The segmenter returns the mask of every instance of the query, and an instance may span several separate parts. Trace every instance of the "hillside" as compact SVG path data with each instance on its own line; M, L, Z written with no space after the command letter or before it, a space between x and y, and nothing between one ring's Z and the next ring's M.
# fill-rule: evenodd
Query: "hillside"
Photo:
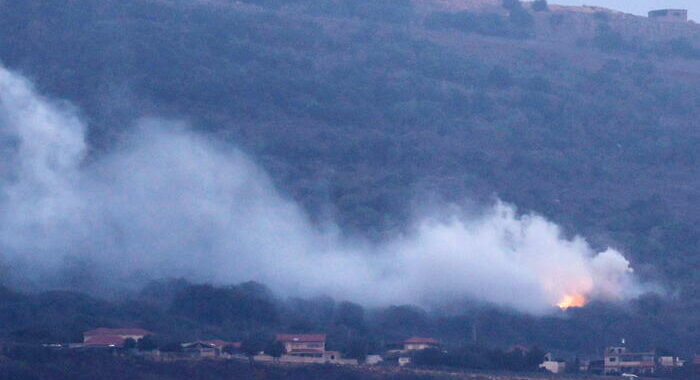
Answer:
M89 126L91 159L117 149L134 120L148 115L183 120L214 139L237 145L268 171L278 189L302 205L315 221L334 219L346 236L360 236L377 241L403 233L423 204L492 202L495 197L546 217L565 227L567 234L580 234L597 247L613 246L624 252L642 280L661 284L666 291L641 313L651 326L672 325L679 348L689 352L697 348L700 283L700 148L700 25L664 23L602 9L559 7L536 10L529 4L504 8L500 1L438 0L246 0L242 1L134 0L0 0L0 62L32 79L42 93L70 101L80 109ZM69 285L80 290L89 286L77 280Z

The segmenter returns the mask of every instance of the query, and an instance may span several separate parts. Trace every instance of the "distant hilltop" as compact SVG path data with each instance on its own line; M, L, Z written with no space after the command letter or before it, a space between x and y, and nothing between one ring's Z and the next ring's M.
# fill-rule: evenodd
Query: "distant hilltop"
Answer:
M648 17L635 15L599 6L566 6L549 3L546 11L534 12L532 1L522 1L523 6L532 12L536 20L536 37L551 40L575 40L583 38L591 38L595 33L601 21L605 21L615 30L626 36L641 38L646 40L661 41L679 38L684 38L692 40L700 40L700 25L688 19L688 12L684 9L664 9L650 10ZM506 16L508 12L503 6L503 0L413 0L417 7L427 13L434 11L448 11L452 12L465 11L502 14Z

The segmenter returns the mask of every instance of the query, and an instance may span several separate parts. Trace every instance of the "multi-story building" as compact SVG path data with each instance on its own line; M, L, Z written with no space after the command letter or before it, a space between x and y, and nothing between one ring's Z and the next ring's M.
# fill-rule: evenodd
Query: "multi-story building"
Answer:
M604 375L619 375L625 373L640 375L650 375L655 373L657 368L657 356L655 352L629 352L626 347L608 347L605 352L604 359Z
M278 342L284 345L286 355L305 357L316 357L320 358L324 356L325 350L326 338L326 334L280 334L275 338Z

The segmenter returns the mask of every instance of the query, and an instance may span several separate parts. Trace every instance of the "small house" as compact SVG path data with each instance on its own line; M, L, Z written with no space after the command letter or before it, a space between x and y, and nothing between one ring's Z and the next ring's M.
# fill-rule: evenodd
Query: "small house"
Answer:
M128 338L137 341L149 335L154 335L150 331L138 328L125 328L121 329L101 328L97 328L83 333L83 345L89 347L122 347Z
M545 355L545 360L538 367L544 369L550 373L557 374L564 373L566 370L566 362L563 360L555 360L550 352Z
M403 347L405 351L413 351L422 350L430 348L437 348L440 346L440 342L438 340L431 338L416 337L412 337L405 340Z
M304 357L311 357L324 358L326 339L326 334L278 334L275 340L284 346L286 355Z

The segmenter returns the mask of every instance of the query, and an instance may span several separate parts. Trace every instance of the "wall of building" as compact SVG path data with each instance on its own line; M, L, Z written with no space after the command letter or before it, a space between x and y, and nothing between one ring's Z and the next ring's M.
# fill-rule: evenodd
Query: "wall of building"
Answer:
M688 22L688 11L679 9L668 9L666 10L658 10L649 12L649 18L653 20L667 22Z

